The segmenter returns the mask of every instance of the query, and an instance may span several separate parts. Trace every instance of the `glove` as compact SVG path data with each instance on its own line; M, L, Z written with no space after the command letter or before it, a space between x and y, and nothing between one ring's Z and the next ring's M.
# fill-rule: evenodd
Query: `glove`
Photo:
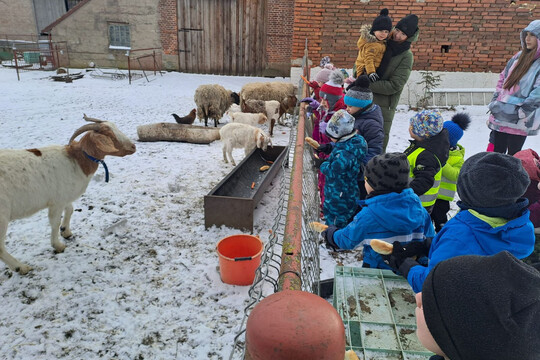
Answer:
M329 250L336 251L340 248L339 247L334 241L333 236L335 232L338 228L334 226L330 225L327 229L322 232L321 234L325 243L325 245Z
M317 109L320 105L320 103L312 98L311 97L307 97L303 99L302 98L301 102L304 102L308 104L312 109Z
M318 170L322 164L323 163L327 160L326 159L314 158L314 165Z
M330 143L326 143L328 144L323 144L319 146L316 150L319 152L321 152L328 155L332 152L333 148L332 144Z
M309 84L309 86L314 89L320 88L319 84L317 83L319 82L317 82L313 80L313 82L312 80Z
M424 241L412 241L403 245L398 241L394 241L392 254L388 255L382 255L384 262L392 268L392 270L401 272L406 278L411 267L421 265L411 257L415 256L420 257L425 256L429 253L429 249L431 245L431 238L429 238Z
M325 134L327 126L327 122L323 121L320 121L319 126L319 130L321 134Z
M368 75L368 76L371 82L375 82L379 80L380 79L379 75L375 72Z

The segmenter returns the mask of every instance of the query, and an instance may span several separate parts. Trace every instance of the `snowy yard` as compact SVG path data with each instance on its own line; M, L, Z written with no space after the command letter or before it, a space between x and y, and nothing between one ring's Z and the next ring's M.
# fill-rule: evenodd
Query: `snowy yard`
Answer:
M110 182L105 184L103 167L99 167L85 194L74 204L75 210L71 221L74 237L66 241L67 247L63 254L55 254L49 242L49 226L46 212L42 211L31 217L10 223L6 243L7 250L19 260L33 266L34 270L26 276L12 273L0 262L0 296L3 302L0 317L0 354L6 359L228 359L235 335L242 318L248 287L226 285L220 281L215 245L221 238L240 232L228 227L204 229L203 197L232 170L232 165L223 163L220 140L207 145L169 142L137 142L137 125L174 121L170 113L185 115L194 107L193 93L200 84L218 83L233 91L239 91L243 84L255 81L285 81L289 79L276 79L167 73L150 82L141 79L128 86L127 80L114 81L86 76L72 83L52 82L47 77L53 73L39 71L22 73L19 82L14 70L0 68L0 148L33 148L54 144L66 144L75 130L84 124L83 113L91 117L112 121L137 145L137 153L123 158L105 158L110 172ZM486 107L468 107L473 122L460 143L465 145L467 157L486 148L489 132L485 124ZM275 200L279 182L276 178L256 210L254 232L266 241L275 216ZM408 145L408 119L414 114L404 109L396 114L388 151L403 151ZM322 279L332 277L335 260L321 247ZM289 127L278 125L274 132L273 145L287 145L289 138ZM523 148L540 149L540 137L530 137ZM339 262L358 266L351 253L339 255ZM235 149L235 159L242 160L243 151ZM453 113L443 112L448 121Z

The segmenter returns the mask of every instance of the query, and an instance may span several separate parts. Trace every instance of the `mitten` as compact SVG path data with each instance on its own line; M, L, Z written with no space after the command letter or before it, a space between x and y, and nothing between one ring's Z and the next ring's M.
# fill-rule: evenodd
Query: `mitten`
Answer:
M322 235L322 236L326 246L329 250L336 251L340 248L339 247L334 241L333 236L335 232L338 228L334 226L330 226L320 234Z
M314 165L316 168L320 168L320 167L326 160L327 159L314 158Z
M413 250L414 246L408 247L414 242L422 243L418 241L414 241L403 245L398 241L393 241L393 249L391 255L381 255L386 264L390 266L394 271L398 271L400 267L404 262L408 258L416 255Z
M317 150L319 152L321 152L328 155L332 152L333 149L333 145L330 143L326 143L328 144L323 144L318 147Z
M368 75L369 78L371 82L375 82L379 80L380 79L378 74L376 73L372 73Z
M325 134L327 126L327 123L324 121L320 121L319 125L319 129L320 133Z
M309 84L310 87L314 89L316 89L320 87L317 81L311 81Z

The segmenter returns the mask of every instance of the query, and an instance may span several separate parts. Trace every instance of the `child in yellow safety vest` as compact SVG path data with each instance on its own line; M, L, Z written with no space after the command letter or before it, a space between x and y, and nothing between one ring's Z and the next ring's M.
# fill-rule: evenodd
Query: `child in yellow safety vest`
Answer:
M454 200L454 196L456 192L456 186L459 173L464 162L465 148L457 142L462 138L464 132L468 127L471 121L469 115L465 113L459 113L454 115L450 121L444 121L443 126L448 132L450 147L449 156L447 162L443 167L441 181L437 199L431 213L431 218L434 224L436 232L440 231L442 227L448 220L447 214L450 209L450 202Z
M409 132L412 139L409 146L404 152L407 156L410 166L410 172L409 176L410 182L409 186L420 198L422 205L430 214L432 210L438 195L442 173L442 169L446 163L449 155L449 147L448 130L443 128L443 118L441 114L438 110L423 110L413 116L410 120Z

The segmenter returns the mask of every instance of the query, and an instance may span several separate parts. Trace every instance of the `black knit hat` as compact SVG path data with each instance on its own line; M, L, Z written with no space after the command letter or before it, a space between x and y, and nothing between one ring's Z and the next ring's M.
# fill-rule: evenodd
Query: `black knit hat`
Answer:
M494 152L481 152L472 156L465 161L460 171L457 182L457 192L460 198L463 202L471 207L482 208L491 208L514 204L525 192L530 182L529 176L523 167L520 160L512 156Z
M395 28L398 29L404 33L409 38L415 34L418 29L418 18L415 14L410 14L403 18L396 24Z
M409 164L406 154L396 152L378 155L369 160L366 166L365 173L366 180L373 189L379 191L384 191L399 192L408 187L409 170Z
M392 27L392 20L388 15L389 13L387 8L385 8L380 11L380 15L375 18L372 24L371 31L370 29L370 34L373 35L375 31L386 30L391 31Z
M481 256L471 255L455 257L441 262L433 268L423 284L422 295L423 311L427 326L434 339L446 356L453 360L504 359L514 359L527 360L540 359L540 272L519 260L506 250L492 256Z

